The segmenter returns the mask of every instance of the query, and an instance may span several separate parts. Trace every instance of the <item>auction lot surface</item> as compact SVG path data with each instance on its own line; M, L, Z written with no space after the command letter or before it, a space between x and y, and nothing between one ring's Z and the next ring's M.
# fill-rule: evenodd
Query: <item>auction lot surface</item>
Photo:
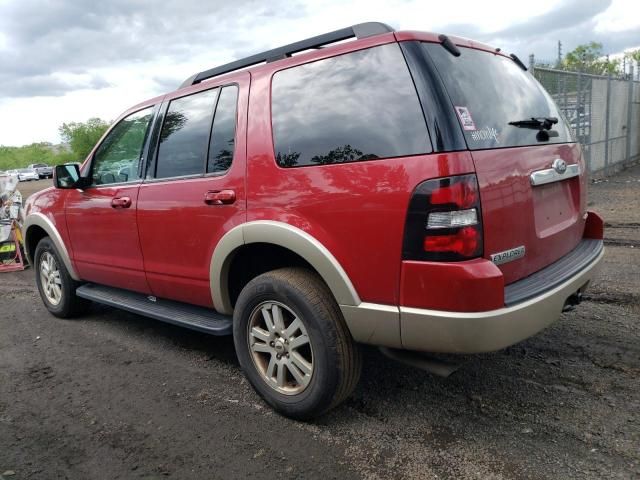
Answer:
M367 349L361 383L348 402L315 423L305 424L287 420L268 409L246 383L236 361L232 339L211 337L100 306L84 318L62 321L47 314L38 296L32 271L0 275L0 474L12 479L219 478L385 478L640 478L640 166L590 187L590 207L607 218L605 265L583 304L539 335L498 353L463 357L464 366L447 380L385 359L374 349ZM48 182L21 184L23 195Z

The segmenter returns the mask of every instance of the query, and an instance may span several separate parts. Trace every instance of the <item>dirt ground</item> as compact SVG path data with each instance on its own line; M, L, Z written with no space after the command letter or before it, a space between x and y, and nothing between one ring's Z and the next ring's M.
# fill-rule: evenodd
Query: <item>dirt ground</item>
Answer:
M367 348L362 379L352 398L316 423L299 423L280 417L265 406L245 381L236 361L231 338L210 337L108 308L96 307L91 314L79 320L58 320L48 314L38 298L32 271L0 275L0 475L6 479L227 478L384 479L417 478L485 479L558 478L640 478L640 166L590 186L590 205L607 219L605 264L583 304L539 335L498 353L463 357L464 366L447 380L386 359L374 348Z
M44 179L37 181L19 182L18 189L22 194L24 199L28 198L32 194L50 186L52 186L52 179Z

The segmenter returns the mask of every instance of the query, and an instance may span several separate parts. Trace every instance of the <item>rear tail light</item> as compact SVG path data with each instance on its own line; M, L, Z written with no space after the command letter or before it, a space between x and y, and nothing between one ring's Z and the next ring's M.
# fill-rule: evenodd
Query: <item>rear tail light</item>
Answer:
M403 259L408 260L441 261L458 261L471 259L481 256L483 252L482 220L478 185L475 174L470 174L429 180L418 185L411 198L406 221L403 248Z

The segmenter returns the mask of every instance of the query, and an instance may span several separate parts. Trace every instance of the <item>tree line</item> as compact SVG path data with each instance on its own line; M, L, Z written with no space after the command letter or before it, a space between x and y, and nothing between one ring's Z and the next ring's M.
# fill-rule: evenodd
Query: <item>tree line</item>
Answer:
M633 64L637 67L640 60L640 49L627 52L624 54L624 58L611 58L607 55L603 54L603 44L593 41L586 44L579 45L573 50L565 55L562 60L553 64L541 64L539 65L564 70L586 73L596 75L624 75L623 67L625 62Z
M46 142L40 142L18 147L0 146L0 170L6 170L26 167L28 164L42 163L53 165L75 162L82 162L111 124L99 118L92 118L85 122L72 122L62 124L58 129L64 145L56 145Z

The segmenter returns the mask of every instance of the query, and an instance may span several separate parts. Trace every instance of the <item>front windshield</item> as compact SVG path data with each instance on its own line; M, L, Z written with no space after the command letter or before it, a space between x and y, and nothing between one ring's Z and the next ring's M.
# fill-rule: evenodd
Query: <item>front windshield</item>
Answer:
M532 75L524 71L511 59L501 55L475 49L459 47L462 55L455 57L439 44L423 43L424 48L432 59L444 83L464 132L470 150L533 145L544 143L565 143L574 141L564 118L552 99ZM558 117L558 123L553 126L550 137L542 140L536 129L519 128L508 123L533 118Z

